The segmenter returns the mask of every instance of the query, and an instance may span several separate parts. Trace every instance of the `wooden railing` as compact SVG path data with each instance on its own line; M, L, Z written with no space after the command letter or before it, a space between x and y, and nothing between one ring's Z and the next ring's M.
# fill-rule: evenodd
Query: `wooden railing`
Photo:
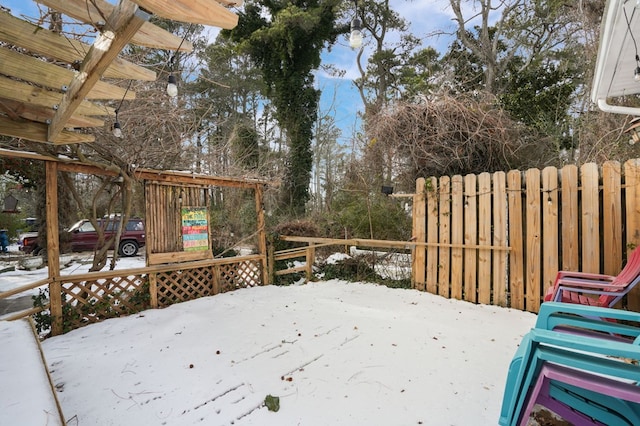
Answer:
M29 309L5 316L3 320L14 320L36 314L47 310L51 311L52 334L57 334L108 318L126 315L145 309L166 307L172 304L246 287L262 285L262 266L266 260L259 254L168 265L159 265L132 269L96 272L63 276L56 279L43 279L0 294L1 299L24 293L46 285L49 291L49 301L42 306ZM58 318L53 312L63 312Z

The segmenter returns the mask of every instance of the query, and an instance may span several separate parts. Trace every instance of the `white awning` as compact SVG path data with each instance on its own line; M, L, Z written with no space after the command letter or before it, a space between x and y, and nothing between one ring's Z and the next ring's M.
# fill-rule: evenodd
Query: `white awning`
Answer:
M603 18L600 39L600 43L594 77L594 83L591 96L593 102L597 104L599 108L606 112L636 115L640 116L640 107L628 107L616 104L613 98L640 93L640 81L634 80L634 72L639 65L636 60L636 55L640 55L640 8L636 0L608 0Z

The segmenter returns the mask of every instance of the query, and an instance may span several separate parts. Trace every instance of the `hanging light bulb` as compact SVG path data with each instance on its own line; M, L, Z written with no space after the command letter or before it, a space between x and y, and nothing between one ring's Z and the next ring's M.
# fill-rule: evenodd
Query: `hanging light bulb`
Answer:
M634 75L634 81L639 82L640 82L640 66L638 66L635 68Z
M117 138L121 138L123 137L123 133L119 121L116 120L113 125L112 134Z
M113 125L112 132L113 135L117 138L122 138L123 136L121 125L119 122L119 110L120 106L115 111L115 121Z
M170 74L168 78L168 83L166 89L167 94L171 97L173 98L177 96L178 94L177 82L176 77L172 74Z
M354 17L351 23L351 32L349 42L351 48L356 49L361 48L363 40L361 29L362 29L362 25L361 21L358 17Z

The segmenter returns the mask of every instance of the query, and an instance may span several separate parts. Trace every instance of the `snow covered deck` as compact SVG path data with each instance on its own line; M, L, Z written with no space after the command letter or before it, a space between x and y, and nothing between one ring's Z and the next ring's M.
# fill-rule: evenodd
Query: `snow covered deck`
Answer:
M44 361L39 341L29 320L24 319L17 321L0 321L0 387L0 399L2 406L0 413L0 425L66 425L52 386Z

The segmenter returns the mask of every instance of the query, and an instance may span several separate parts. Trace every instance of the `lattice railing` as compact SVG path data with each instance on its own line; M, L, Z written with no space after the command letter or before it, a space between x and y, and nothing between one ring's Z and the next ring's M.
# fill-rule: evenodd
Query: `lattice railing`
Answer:
M59 333L65 332L110 318L128 315L150 308L162 308L172 304L242 288L263 285L263 273L265 257L258 255L250 255L245 257L219 259L168 265L156 265L138 269L97 272L62 277L58 280L44 281L27 287L31 289L49 283L48 301L45 294L37 308L27 311L26 315L38 316L36 320L37 326L45 330L55 323Z
M63 312L63 321L65 330L74 329L86 324L98 322L108 318L123 316L138 312L150 308L150 299L148 277L143 274L101 278L93 280L72 281L66 280L62 282L62 292L64 297Z
M261 285L262 263L259 259L222 264L215 264L201 267L170 271L157 273L157 283L158 307L164 307L176 303L246 287Z

